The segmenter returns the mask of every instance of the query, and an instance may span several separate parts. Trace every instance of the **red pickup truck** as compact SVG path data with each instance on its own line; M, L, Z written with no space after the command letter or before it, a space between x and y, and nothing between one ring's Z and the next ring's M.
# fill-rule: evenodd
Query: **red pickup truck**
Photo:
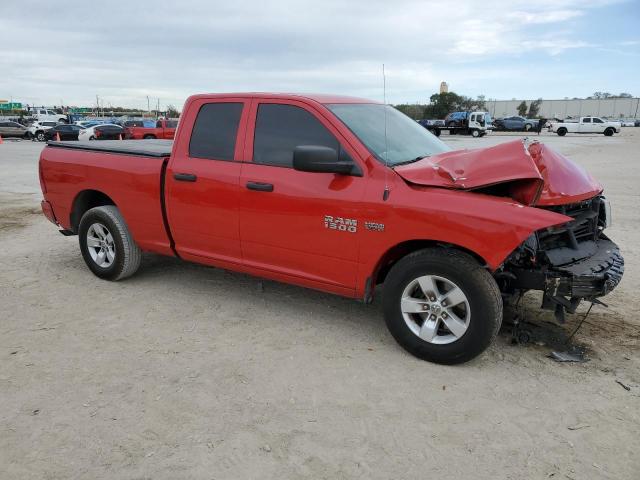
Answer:
M67 235L78 235L81 252L89 269L100 278L117 281L136 273L145 251L291 283L370 302L378 285L384 284L383 307L386 324L397 341L416 357L440 363L459 363L475 357L490 344L502 323L503 303L530 289L543 292L542 308L551 309L560 321L584 299L593 302L616 286L623 275L623 261L618 248L604 233L612 216L601 186L581 168L545 145L517 140L485 149L453 151L428 131L393 108L373 101L347 97L268 94L206 94L189 97L175 141L50 142L41 155L39 166L44 214Z
M155 122L155 127L147 127L143 125L134 125L125 127L125 135L127 139L173 139L178 125L178 120L166 120L162 119Z

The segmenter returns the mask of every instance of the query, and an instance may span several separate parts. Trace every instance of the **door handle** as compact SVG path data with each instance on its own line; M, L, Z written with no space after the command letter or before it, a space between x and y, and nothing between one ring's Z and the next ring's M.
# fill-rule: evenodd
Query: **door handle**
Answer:
M246 188L252 190L268 192L273 192L274 188L273 184L268 183L256 182L250 182L252 181L246 183Z
M174 173L173 177L174 177L175 180L180 181L190 182L194 182L197 180L197 176L193 174L185 173Z

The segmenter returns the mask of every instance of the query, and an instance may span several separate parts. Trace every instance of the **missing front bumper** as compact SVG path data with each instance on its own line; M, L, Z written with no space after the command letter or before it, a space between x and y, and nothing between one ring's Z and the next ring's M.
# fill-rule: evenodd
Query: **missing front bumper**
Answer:
M541 290L550 298L566 297L573 299L592 299L606 295L618 285L624 273L624 260L616 244L605 237L598 240L597 247L592 255L576 262L561 266L553 266L546 269L514 269L510 271L515 277L511 283L514 288L524 290Z

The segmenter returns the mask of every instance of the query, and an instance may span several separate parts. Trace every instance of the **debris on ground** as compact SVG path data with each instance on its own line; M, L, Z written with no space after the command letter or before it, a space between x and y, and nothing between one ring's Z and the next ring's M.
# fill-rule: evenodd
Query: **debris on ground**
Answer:
M587 424L577 424L579 425L569 426L567 428L572 431L579 430L584 428L588 428L591 426Z
M615 380L616 384L617 383L626 390L629 391L631 390L631 387L618 380Z
M590 360L585 356L586 352L586 348L579 346L571 346L568 350L564 351L551 351L548 356L550 358L557 362L571 362L584 363Z

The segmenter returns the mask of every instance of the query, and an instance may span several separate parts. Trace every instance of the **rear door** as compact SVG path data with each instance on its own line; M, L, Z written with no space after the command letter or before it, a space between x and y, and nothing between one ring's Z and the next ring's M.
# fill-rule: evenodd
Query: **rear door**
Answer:
M239 196L240 159L242 155L244 135L250 100L235 97L222 99L199 99L189 106L189 116L175 146L166 174L166 204L168 219L177 252L184 258L219 265L226 263L241 264L238 212Z
M357 231L365 227L356 220L361 217L360 204L365 188L365 177L327 173L303 172L292 169L293 149L300 145L319 145L337 149L342 159L355 159L355 153L321 111L299 101L254 99L247 135L247 144L240 182L240 232L244 264L250 267L305 281L308 285L344 293L355 288L359 245Z

